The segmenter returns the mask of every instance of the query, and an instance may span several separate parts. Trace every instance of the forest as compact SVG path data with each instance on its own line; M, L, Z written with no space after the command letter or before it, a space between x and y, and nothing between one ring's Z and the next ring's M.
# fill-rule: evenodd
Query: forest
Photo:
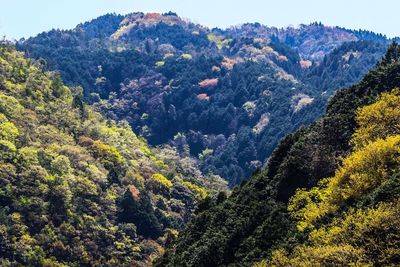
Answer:
M224 29L206 27L182 18L173 12L160 14L135 12L124 16L111 13L80 24L69 30L56 29L16 41L0 40L0 266L70 266L209 267L218 266L400 266L400 172L400 47L394 39L369 31L327 26L319 22L284 28L248 23Z
M0 206L0 266L41 266L100 266L129 265L133 262L147 263L162 253L164 244L179 231L195 209L198 201L217 192L226 190L226 182L217 176L203 176L192 159L179 157L178 152L171 147L151 149L143 139L135 135L126 121L117 122L106 118L84 103L81 88L66 87L57 73L44 71L40 61L30 61L5 42L0 47Z
M226 179L231 187L237 185L259 168L263 167L281 138L301 127L310 124L322 115L328 100L336 90L357 83L367 71L375 65L385 52L390 40L384 36L368 32L351 31L337 27L329 28L319 23L303 25L298 29L281 29L255 24L245 24L240 27L225 29L211 29L183 20L174 13L158 14L133 13L125 17L109 14L79 25L74 30L53 30L17 43L17 48L33 58L46 60L46 68L59 72L66 83L71 86L82 86L85 101L93 105L110 119L128 121L135 133L146 138L152 146L167 144L176 148L181 156L189 155L199 161L201 172L216 174Z
M400 188L399 172L399 122L400 50L399 44L393 43L380 63L364 77L361 82L337 93L331 100L323 117L311 125L285 137L273 153L266 169L257 173L234 190L229 198L219 196L205 199L198 209L195 216L156 266L377 266L399 266L400 230L398 221Z

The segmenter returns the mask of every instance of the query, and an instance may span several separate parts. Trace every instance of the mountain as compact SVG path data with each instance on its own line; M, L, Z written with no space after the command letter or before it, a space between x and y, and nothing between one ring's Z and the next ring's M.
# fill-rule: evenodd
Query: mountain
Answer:
M189 219L198 202L209 194L225 189L225 182L217 176L203 176L192 159L180 157L175 149L167 146L151 149L145 141L135 135L126 121L115 122L102 116L82 101L82 89L64 86L58 73L44 71L43 62L24 58L23 54L15 51L10 44L2 42L0 49L0 266L133 266L148 266L154 258L162 253L164 245Z
M398 114L400 103L399 91L400 83L400 47L394 42L378 65L357 84L337 92L329 102L324 116L312 124L297 131L283 139L270 158L266 169L257 173L234 190L228 198L223 194L207 199L200 205L196 215L156 266L358 266L396 266L400 264L399 253L400 236L399 221L399 203L400 191L399 168L400 131Z
M301 59L315 61L319 62L323 60L325 56L344 43L364 40L365 41L386 42L387 38L380 34L376 34L372 32L364 31L358 31L348 30L344 28L327 26L316 22L309 25L301 24L297 28L293 27L283 28L269 27L256 23L247 23L240 26L227 29L225 34L231 38L238 39L247 38L251 39L269 41L280 41L292 49L298 52Z
M97 110L114 120L126 120L137 135L145 137L151 145L167 144L176 148L182 157L192 156L197 160L203 173L214 173L226 179L231 187L236 185L264 165L281 138L301 127L310 124L322 115L328 100L338 88L355 84L383 55L390 41L384 36L364 31L353 31L337 27L330 27L317 23L280 29L255 23L224 29L210 29L180 18L174 12L164 14L150 13L134 13L124 16L109 14L79 25L73 30L53 30L19 42L16 47L35 59L45 59L47 69L59 71L64 81L71 86L82 86L84 101L94 105Z

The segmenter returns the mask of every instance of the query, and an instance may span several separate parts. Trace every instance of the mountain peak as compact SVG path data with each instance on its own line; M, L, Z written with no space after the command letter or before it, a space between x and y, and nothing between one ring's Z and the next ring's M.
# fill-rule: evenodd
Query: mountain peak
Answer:
M136 12L126 15L125 17L121 22L117 31L111 36L115 39L118 39L123 36L128 35L133 29L137 29L150 28L162 23L163 24L170 27L178 26L187 29L189 28L191 23L185 20L180 17L175 13L171 12L161 14L161 13L152 12L150 13Z

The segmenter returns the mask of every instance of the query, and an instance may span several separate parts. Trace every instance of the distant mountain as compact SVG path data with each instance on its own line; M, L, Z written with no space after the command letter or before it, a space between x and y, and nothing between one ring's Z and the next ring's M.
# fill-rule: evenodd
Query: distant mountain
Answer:
M124 16L109 14L66 31L55 30L18 42L17 48L33 58L46 60L48 68L59 72L69 86L82 86L85 99L108 117L117 120L127 120L136 134L144 136L153 145L168 144L176 147L181 155L190 155L198 159L203 173L213 173L224 177L231 186L238 184L256 170L262 167L281 138L293 131L316 120L323 112L328 99L340 88L357 82L382 56L390 41L384 36L364 31L353 31L337 27L328 27L318 23L291 28L280 29L259 24L247 24L227 29L210 29L183 19L171 12L164 14L148 13L134 13Z
M387 42L388 40L385 36L366 31L354 31L339 27L332 27L324 25L320 23L313 23L309 25L305 25L303 24L296 28L292 27L284 28L269 27L256 23L251 23L227 29L224 33L231 38L237 39L246 38L262 40L266 41L266 43L278 40L297 52L303 60L322 61L326 55L330 53L344 43L348 42L361 41Z
M399 124L400 88L400 46L393 43L380 63L367 74L359 83L337 93L329 102L325 115L314 123L287 136L273 152L266 169L256 173L247 181L238 186L228 198L223 193L214 198L208 198L200 205L196 215L156 266L302 266L398 266L400 262L399 256L400 232L399 223L400 171L400 129Z
M117 122L107 119L82 102L81 89L65 87L59 75L53 72L45 72L41 61L26 60L23 54L15 51L10 44L0 42L0 266L132 266L147 266L163 252L163 247L190 218L198 202L209 194L225 189L225 182L217 176L203 176L192 159L180 157L175 149L168 147L150 149L146 142L136 136L126 122Z

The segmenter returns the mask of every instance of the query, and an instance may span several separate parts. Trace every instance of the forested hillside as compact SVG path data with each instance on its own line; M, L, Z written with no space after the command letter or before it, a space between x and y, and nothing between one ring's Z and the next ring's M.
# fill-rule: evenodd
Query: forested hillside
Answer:
M189 219L199 200L226 189L224 181L216 176L203 176L192 158L181 158L174 148L166 146L152 150L144 140L136 136L127 122L107 119L82 102L82 88L64 86L59 75L53 72L45 72L41 61L28 60L8 43L0 43L0 266L133 266L147 266L163 251L163 247Z
M78 25L72 30L54 30L14 42L0 41L0 266L163 266L167 267L252 266L400 266L400 46L385 36L368 31L331 27L317 22L296 27L278 28L251 22L225 29L210 29L170 12L162 14L137 12L124 15L108 14Z
M227 198L222 194L214 198L208 198L201 204L196 216L180 234L178 239L159 262L157 266L253 266L350 266L396 266L400 265L399 250L400 245L399 210L400 185L399 180L399 130L400 47L394 42L378 66L369 72L360 83L338 92L329 103L325 115L317 122L285 137L269 159L267 169L256 174L234 190L231 196Z
M124 16L109 14L79 25L73 30L55 30L18 42L17 47L31 57L46 60L46 69L59 71L67 85L83 87L83 101L94 105L97 110L114 120L126 120L138 136L143 136L153 145L167 144L176 148L181 157L194 157L199 162L202 173L213 173L221 176L234 186L263 166L280 139L302 126L315 121L323 112L328 100L337 89L354 84L382 57L389 41L386 37L366 31L353 31L337 27L329 27L318 23L292 28L279 29L255 23L224 29L210 29L180 18L174 12L164 14L148 13L134 13Z

